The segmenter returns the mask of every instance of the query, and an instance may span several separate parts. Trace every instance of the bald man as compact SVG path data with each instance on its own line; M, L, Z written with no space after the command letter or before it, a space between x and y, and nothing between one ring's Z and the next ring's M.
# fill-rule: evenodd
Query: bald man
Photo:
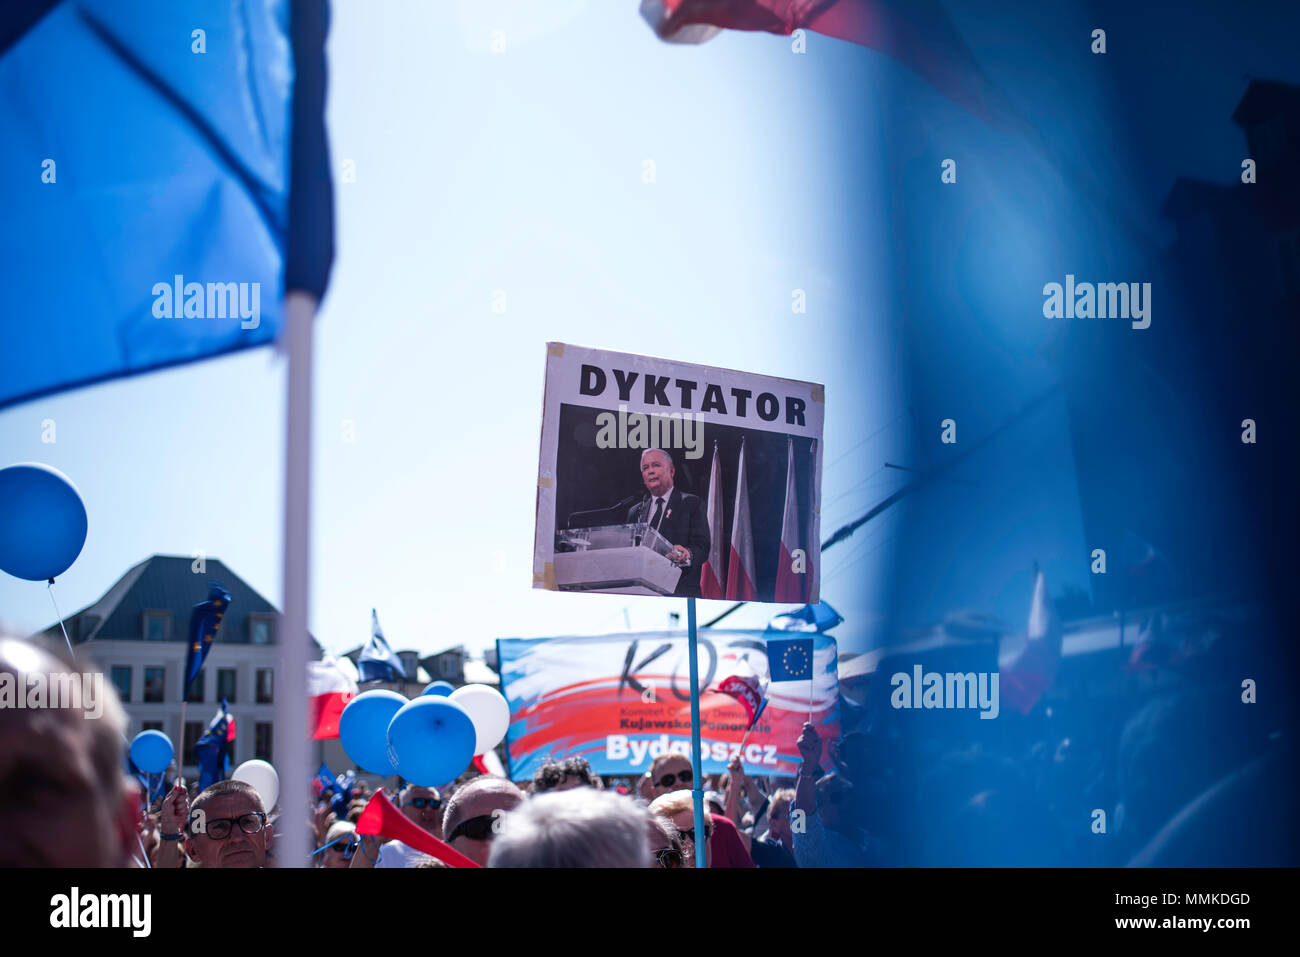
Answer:
M130 867L133 853L138 854L137 831L142 799L141 789L124 774L126 717L110 684L87 663L70 664L29 643L0 635L0 699L6 706L0 707L0 834L0 867ZM93 692L76 703L42 694L39 702L33 689L39 684L51 689L57 681L65 686L72 679ZM13 695L25 693L24 707L15 707ZM90 677L83 680L79 667Z
M628 512L628 523L647 522L672 545L671 559L681 567L681 574L673 595L681 597L701 597L700 583L702 568L709 555L711 540L704 503L699 497L682 492L675 487L675 469L670 454L660 449L647 449L641 457L641 477L648 494Z

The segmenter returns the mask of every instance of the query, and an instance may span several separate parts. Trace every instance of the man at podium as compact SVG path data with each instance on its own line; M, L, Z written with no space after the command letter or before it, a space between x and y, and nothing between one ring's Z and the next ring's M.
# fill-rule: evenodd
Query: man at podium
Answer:
M699 597L701 569L708 557L711 541L704 503L700 497L682 492L674 487L675 468L668 453L660 449L648 449L642 454L640 467L643 482L648 493L641 502L631 508L627 519L629 523L647 522L673 546L670 558L683 568L674 593L678 597Z

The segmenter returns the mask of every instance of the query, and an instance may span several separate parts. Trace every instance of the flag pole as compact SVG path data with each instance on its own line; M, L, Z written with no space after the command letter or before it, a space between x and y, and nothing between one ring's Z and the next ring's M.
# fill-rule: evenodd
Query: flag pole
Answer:
M285 338L288 356L284 492L283 595L282 630L278 637L280 667L275 691L277 700L273 763L283 784L281 802L288 825L275 835L278 865L285 867L310 867L307 829L298 822L306 805L308 772L306 712L306 674L308 641L311 398L312 394L312 328L317 302L312 295L294 289L285 298Z
M180 753L177 760L178 772L178 780L184 781L184 760L186 713L188 701L189 683L185 685L180 714L180 734L179 738L181 745Z
M707 868L706 849L707 837L702 840L705 830L701 752L701 726L699 692L697 642L697 620L695 597L688 597L687 601L691 720L693 789L692 787L694 825L697 839L695 843L696 867L702 869Z

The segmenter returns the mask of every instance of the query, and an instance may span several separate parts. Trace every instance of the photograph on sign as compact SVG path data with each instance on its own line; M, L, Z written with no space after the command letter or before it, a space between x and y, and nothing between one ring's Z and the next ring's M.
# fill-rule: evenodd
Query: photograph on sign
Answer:
M824 415L824 388L818 384L642 356L549 343L539 471L533 577L534 587L554 590L793 603L819 601L821 440Z

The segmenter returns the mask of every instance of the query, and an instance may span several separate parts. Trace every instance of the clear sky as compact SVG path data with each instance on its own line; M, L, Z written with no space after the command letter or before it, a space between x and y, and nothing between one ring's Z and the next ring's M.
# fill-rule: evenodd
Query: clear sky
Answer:
M330 45L329 122L337 187L337 260L316 337L312 631L328 649L343 652L366 639L373 605L393 646L431 652L460 642L479 650L496 638L664 627L683 601L547 593L531 589L534 493L546 340L558 340L822 382L827 386L823 531L827 532L888 494L902 478L878 471L901 415L900 388L886 332L863 322L873 311L870 211L843 207L844 190L872 172L842 164L843 116L827 96L835 69L879 70L881 57L837 41L810 37L808 54L793 55L788 38L726 34L699 48L659 42L629 2L474 3L335 3ZM54 590L65 614L95 600L131 565L153 553L218 556L274 602L280 602L283 364L270 349L32 401L0 415L0 461L45 461L72 476L86 500L91 526L84 552ZM825 595L851 622L867 619L871 540L862 532L824 564ZM24 634L54 620L46 587L0 576L0 618ZM761 605L729 619L737 625L763 625L775 608ZM808 293L807 315L790 311L795 288ZM40 441L46 419L55 420L55 443ZM495 290L505 291L506 312L491 310ZM702 621L727 606L702 602ZM357 181L341 182L349 159Z
M895 491L909 476L883 464L933 465L940 405L961 397L962 436L973 440L1061 373L1038 355L1048 335L1036 290L1078 261L1057 257L1058 238L1077 234L1070 212L1089 198L1030 153L1014 157L921 81L879 52L810 34L804 54L778 35L725 33L701 47L662 44L637 14L635 0L334 2L328 120L336 179L337 261L316 330L311 629L328 650L345 651L366 640L372 606L397 649L485 648L496 638L663 628L683 601L548 593L530 588L544 342L557 340L826 384L822 537ZM284 364L271 348L33 401L0 414L0 463L35 460L63 469L81 488L91 519L85 551L55 587L65 613L98 599L131 565L154 553L218 556L276 604L280 597ZM1082 157L1128 206L1157 226L1159 200L1178 174L1231 182L1243 142L1228 118L1249 73L1293 78L1284 41L1264 51L1215 30L1208 12L1189 22L1219 44L1211 65L1196 44L1160 43L1162 14L1075 3L1035 13L1007 0L954 15L996 83L1070 155ZM1037 559L1054 593L1089 580L1064 409L1059 401L970 466L866 527L825 556L822 595L848 619L836 633L849 651L873 643L901 542L908 542L912 623L971 607L1023 628ZM957 263L929 263L948 283L928 329L903 329L899 249L915 256L953 228L932 196L898 175L923 169L924 190L939 188L938 159L962 154L963 208L972 213ZM46 587L0 576L0 621L25 634L54 620ZM901 204L939 213L914 236L886 235ZM1103 7L1115 54L1093 59L1085 40ZM762 627L776 608L751 605L727 624ZM1121 126L1128 149L1091 149ZM931 352L938 359L913 380L907 366ZM807 292L807 314L791 312L793 290ZM702 602L702 621L728 606Z

